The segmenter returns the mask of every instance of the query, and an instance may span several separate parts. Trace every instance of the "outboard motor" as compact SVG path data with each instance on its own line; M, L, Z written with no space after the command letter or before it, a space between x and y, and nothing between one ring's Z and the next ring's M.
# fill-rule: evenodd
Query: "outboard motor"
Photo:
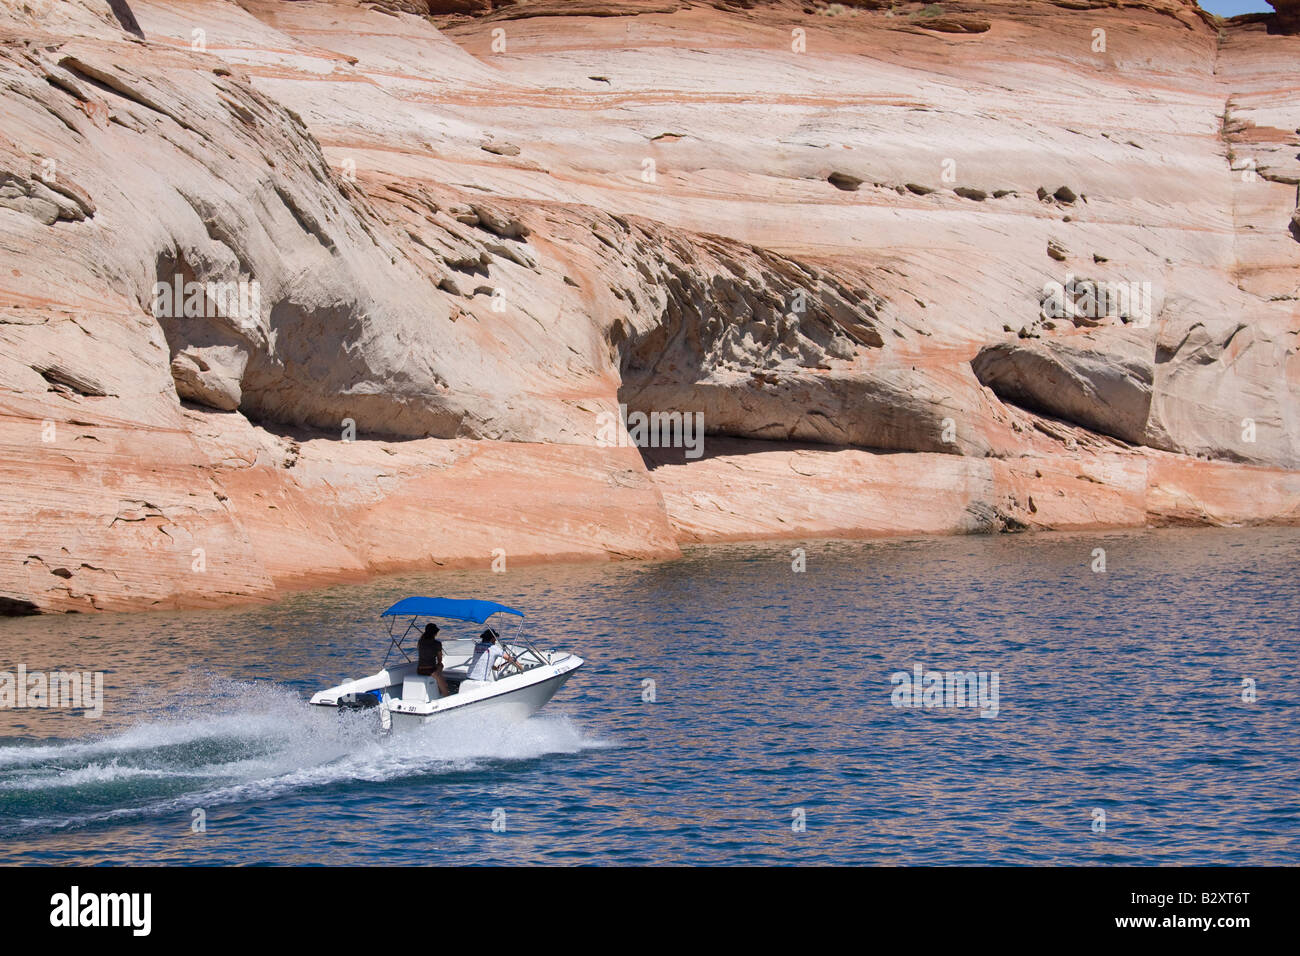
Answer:
M366 712L377 709L380 723L380 728L385 734L391 731L392 723L391 713L387 705L379 694L375 692L354 692L340 696L337 703L337 712L341 716L358 712Z
M380 698L372 692L354 692L343 695L338 698L337 705L340 714L346 711L358 711L371 709L380 705Z

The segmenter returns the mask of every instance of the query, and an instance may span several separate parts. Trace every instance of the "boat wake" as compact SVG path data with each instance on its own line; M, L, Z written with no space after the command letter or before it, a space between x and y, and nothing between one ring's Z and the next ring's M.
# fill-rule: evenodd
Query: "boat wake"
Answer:
M436 725L389 738L379 735L374 712L323 716L290 690L272 685L227 683L214 687L201 709L144 721L123 732L84 740L42 744L0 745L0 839L38 830L64 830L210 808L232 803L266 800L297 791L470 772L492 762L525 760L605 746L563 715L537 715L522 724L494 723L486 718L472 727L440 728Z

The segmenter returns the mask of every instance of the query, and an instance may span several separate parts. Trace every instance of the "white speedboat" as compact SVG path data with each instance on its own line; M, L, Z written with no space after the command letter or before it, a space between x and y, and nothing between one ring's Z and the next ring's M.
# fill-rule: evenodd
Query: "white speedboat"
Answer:
M495 719L524 720L545 705L584 661L569 653L540 650L523 636L523 612L493 602L413 596L402 600L382 613L389 621L390 646L380 672L317 692L311 699L312 706L334 710L375 710L383 729L409 729L436 720L489 715ZM468 670L475 653L476 635L445 636L446 630L438 632L443 646L443 676L451 693L442 697L435 676L421 676L403 644L421 620L431 618L484 625L498 614L519 619L510 636L498 640L505 654L496 671L489 671L490 680L469 680ZM398 620L408 618L405 629L396 634Z

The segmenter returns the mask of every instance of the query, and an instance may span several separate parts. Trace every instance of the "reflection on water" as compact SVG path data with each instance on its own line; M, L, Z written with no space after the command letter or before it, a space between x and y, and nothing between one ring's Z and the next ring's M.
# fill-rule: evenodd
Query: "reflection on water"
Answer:
M1300 847L1297 753L1300 529L1238 529L728 546L694 550L682 562L517 568L508 573L446 572L292 595L276 606L153 614L0 620L0 670L103 670L106 709L98 721L55 710L0 710L0 862L335 863L701 862L914 863L1294 863ZM381 739L368 716L324 721L304 703L312 691L375 670L388 644L377 613L407 593L494 598L529 611L529 631L546 647L575 651L590 661L541 714L524 724ZM1000 676L999 714L986 720L976 710L893 708L890 675L918 664L937 670L996 671ZM790 550L807 548L807 572L792 572ZM1106 548L1106 573L1090 571L1095 547ZM1254 680L1258 700L1242 701L1242 678ZM191 832L195 809L206 814L206 833ZM1106 832L1093 832L1095 810L1105 811Z

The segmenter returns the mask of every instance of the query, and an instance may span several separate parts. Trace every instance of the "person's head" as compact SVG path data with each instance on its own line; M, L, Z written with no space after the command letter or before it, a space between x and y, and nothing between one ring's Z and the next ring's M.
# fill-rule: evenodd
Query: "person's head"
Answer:
M491 628L486 628L481 634L479 639L481 643L492 644L496 642L498 636L496 631Z
M434 623L430 622L425 625L422 637L431 639L435 638L439 632L439 627Z

